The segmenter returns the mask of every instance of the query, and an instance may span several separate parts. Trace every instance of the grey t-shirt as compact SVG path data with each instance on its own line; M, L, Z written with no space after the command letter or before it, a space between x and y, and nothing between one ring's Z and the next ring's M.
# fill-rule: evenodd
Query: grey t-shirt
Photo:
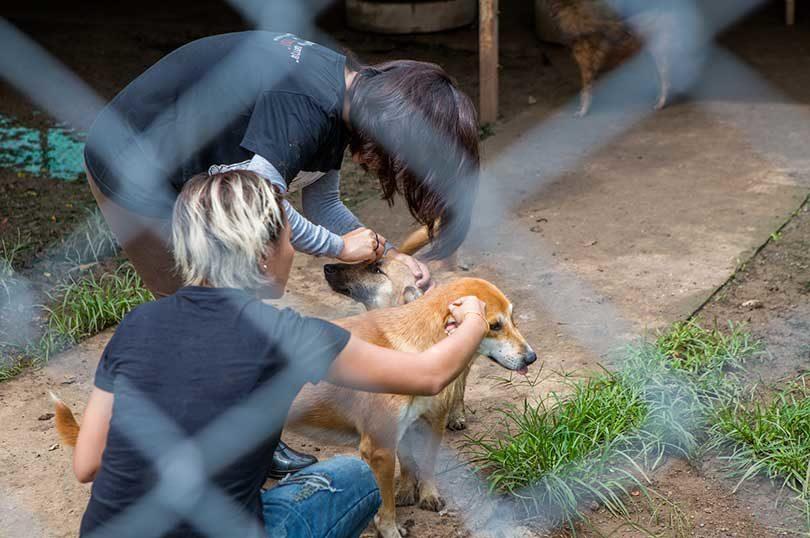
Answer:
M257 154L270 161L289 185L302 172L328 172L339 168L348 142L348 133L341 116L345 91L345 56L327 48L289 34L252 31L212 36L191 42L164 57L124 88L99 115L89 133L85 151L86 165L101 191L115 202L139 214L165 218L170 215L177 194L188 179L207 170L210 165L244 161Z

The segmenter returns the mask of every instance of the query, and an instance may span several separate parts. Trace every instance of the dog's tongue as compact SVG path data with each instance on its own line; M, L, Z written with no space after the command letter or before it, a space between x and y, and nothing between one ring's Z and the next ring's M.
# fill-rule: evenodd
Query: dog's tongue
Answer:
M528 373L528 367L524 365L520 368L517 371L518 374L526 376Z

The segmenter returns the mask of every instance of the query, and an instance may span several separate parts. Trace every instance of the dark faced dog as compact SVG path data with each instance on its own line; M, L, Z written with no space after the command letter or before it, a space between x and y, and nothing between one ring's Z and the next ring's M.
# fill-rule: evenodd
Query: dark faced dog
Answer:
M587 114L591 105L593 83L599 73L615 66L639 52L645 44L656 66L659 80L659 95L654 108L661 109L666 105L670 88L670 59L672 46L680 36L676 35L676 26L666 9L657 3L653 5L631 0L545 0L548 10L565 43L571 50L581 74L580 106L576 115L581 117Z

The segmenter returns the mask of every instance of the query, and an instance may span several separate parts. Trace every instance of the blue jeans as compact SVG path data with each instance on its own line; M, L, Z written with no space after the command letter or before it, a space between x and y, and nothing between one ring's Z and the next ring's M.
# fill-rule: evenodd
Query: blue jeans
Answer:
M286 478L270 489L262 492L263 513L267 535L272 538L357 538L376 514L381 502L380 493L371 469L359 459L353 457L339 456L313 465Z

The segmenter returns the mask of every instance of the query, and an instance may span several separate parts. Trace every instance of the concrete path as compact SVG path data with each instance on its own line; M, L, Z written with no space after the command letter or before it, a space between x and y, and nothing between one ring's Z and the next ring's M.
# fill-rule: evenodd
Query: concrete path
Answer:
M807 169L753 144L749 131L768 128L760 107L734 102L721 111L697 104L678 104L621 131L605 112L583 120L553 115L541 106L533 107L484 143L489 172L481 207L485 209L461 258L471 274L493 280L513 300L518 324L537 349L548 379L532 389L504 387L492 378L505 373L486 361L475 364L467 396L470 432L479 434L492 424L494 407L561 386L550 371L591 369L619 343L690 314L796 208L807 193ZM92 373L109 331L56 358L48 367L0 386L0 529L27 525L41 536L73 536L90 489L75 484L70 473L70 451L58 446L51 420L37 420L50 409L46 391L53 389L80 411L92 386ZM290 282L290 296L282 302L306 313L332 318L360 311L354 304L329 292L320 274L320 261L299 257ZM400 207L394 212L375 199L360 209L363 220L396 241L412 224ZM437 528L459 529L460 520L409 508L401 510L401 519L415 518L417 536L431 535ZM616 136L597 145L600 126L614 130ZM316 450L309 440L290 437L299 448ZM319 456L349 449L318 445ZM786 114L804 114L805 108L783 104ZM531 130L549 119L539 136ZM450 434L451 441L461 440L460 434Z

